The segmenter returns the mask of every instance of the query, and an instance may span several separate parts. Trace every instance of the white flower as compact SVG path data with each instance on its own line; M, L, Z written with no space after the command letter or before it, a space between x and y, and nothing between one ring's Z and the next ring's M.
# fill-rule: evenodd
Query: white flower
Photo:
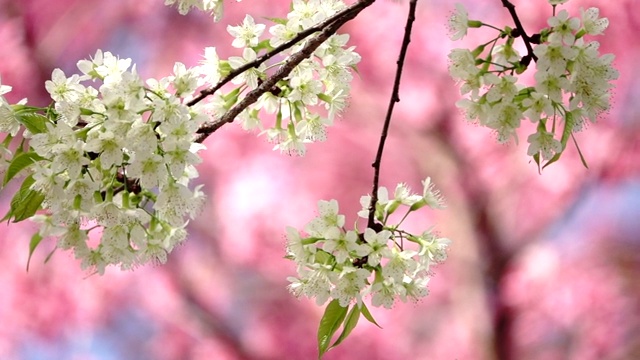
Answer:
M269 42L272 47L276 47L292 39L297 35L298 31L291 27L291 23L289 22L286 24L277 24L269 28L269 32L272 36L269 41Z
M355 231L349 231L345 233L347 234L341 233L339 237L334 239L329 239L324 242L322 249L325 251L334 255L338 264L342 264L352 256L361 257L367 255L368 251L367 247L357 243L358 235Z
M102 63L96 66L95 67L95 72L104 80L105 84L118 83L122 80L123 75L131 65L132 60L129 58L125 59L121 59L109 52L104 52L102 56Z
M405 273L412 273L417 268L418 264L413 258L418 252L411 250L404 250L400 251L393 247L392 253L386 265L382 269L382 275L387 279L392 279L396 282L401 282L404 277Z
M373 295L372 300L372 305L376 307L383 306L388 309L392 308L396 298L396 295L405 296L406 290L403 286L396 283L393 278L388 278L381 282L377 282L372 285L371 291Z
M532 91L527 98L523 99L522 104L527 110L523 114L529 118L531 122L538 122L541 118L543 114L550 116L554 116L554 110L553 105L551 101L547 95L540 93L536 91Z
M136 153L133 158L132 162L127 167L127 176L133 178L139 179L142 187L150 189L165 184L167 181L167 176L168 172L163 157L157 154L152 153L146 154L142 154Z
M84 156L84 142L77 140L71 144L58 144L53 146L53 152L56 154L53 160L51 167L54 172L61 172L66 171L70 179L75 179L79 177L83 166L88 165L90 160Z
M434 209L445 209L444 200L441 195L439 190L437 190L432 182L430 177L428 177L422 181L423 187L423 191L422 198L425 203L430 207Z
M517 83L517 77L509 75L505 75L498 77L485 77L488 79L495 79L490 81L491 87L486 94L486 100L492 103L499 101L507 102L511 102L518 92L518 90L515 84Z
M179 62L175 62L173 69L174 75L170 76L169 78L172 83L175 90L175 96L180 97L185 97L191 95L199 85L198 83L199 79L196 69L187 69L185 65Z
M302 268L298 271L300 278L289 277L288 279L291 283L288 287L290 291L293 294L298 297L304 295L310 298L315 298L318 306L323 305L330 298L331 284L331 279L335 276L332 270L331 266L320 264L312 264L307 268Z
M321 0L312 0L308 1L302 0L293 0L292 9L287 15L289 22L293 28L300 27L304 30L317 24L324 20L328 14L320 11L321 7Z
M370 252L366 255L368 256L367 261L369 265L374 267L380 264L380 260L383 258L388 258L392 255L391 250L388 245L388 243L391 239L391 234L388 230L384 230L378 233L376 233L372 228L366 228L364 234L364 238L366 242L366 246L370 247Z
M232 81L233 84L239 84L246 83L248 87L252 90L258 87L258 79L264 72L265 67L264 63L257 68L253 68L249 69L236 77ZM237 69L246 64L256 60L257 56L256 52L250 48L245 48L243 51L243 57L238 57L234 56L229 58L229 63L233 69Z
M601 35L608 26L609 22L607 18L598 18L599 14L599 9L595 7L591 7L585 11L583 8L580 8L581 17L582 21L582 25L585 32L590 35Z
M537 132L530 135L527 140L530 144L527 153L528 155L532 156L539 153L541 154L543 160L548 160L552 158L555 154L562 152L562 144L558 140L554 138L553 133L545 131L538 130Z
M12 87L7 85L3 85L1 79L1 75L0 77L0 96L1 96L11 91L12 89ZM1 97L1 99L4 99L4 97Z
M105 170L113 166L119 166L122 164L124 155L123 150L124 144L122 139L118 137L112 132L108 130L105 130L100 132L96 131L89 131L89 137L85 147L85 151L90 152L98 153L101 161L101 165Z
M406 276L402 284L405 289L405 294L401 294L400 297L402 301L406 301L406 297L408 297L414 302L418 302L422 298L428 295L429 291L427 287L430 278L425 276L413 278Z
M78 96L78 92L82 91L83 87L80 83L79 75L75 74L68 78L61 69L57 68L53 70L51 80L47 80L45 83L45 87L51 96L52 99L57 102L64 101L69 101L71 102L76 100Z
M20 130L21 128L21 123L19 122L15 113L11 107L4 98L0 96L0 132L7 133L14 137Z
M227 31L235 38L232 43L232 47L239 48L255 47L258 45L259 39L263 32L266 26L263 24L255 24L253 17L247 14L244 19L242 24L238 26L228 26Z
M490 128L496 130L498 138L498 142L503 143L507 142L512 136L517 144L518 142L516 131L519 127L523 116L521 111L516 104L500 102L499 104L491 108L489 116L489 120L486 125Z
M376 216L380 215L381 217L384 207L389 203L388 190L384 187L379 187L377 192L378 198L376 209ZM369 207L371 200L371 195L367 195L360 198L360 203L363 209L358 212L358 216L364 218L368 218L369 211Z
M534 53L538 58L536 65L537 72L548 72L556 76L564 74L567 68L567 62L574 59L578 54L578 50L574 48L560 44L541 44L534 47Z
M371 273L370 271L361 268L357 268L348 265L344 267L335 283L335 287L331 292L331 297L339 300L341 306L345 307L349 305L353 299L359 302L361 301L361 293L367 284L366 282Z
M327 133L326 128L332 124L331 120L327 118L322 117L316 114L308 114L306 118L299 122L296 126L296 133L300 138L311 141L325 141L327 137Z
M216 85L220 79L220 61L216 51L216 47L205 47L203 55L204 59L200 61L200 65L198 69L199 73L204 77L205 82L211 85Z
M549 37L549 41L553 43L562 41L567 45L572 45L575 40L575 31L579 28L580 24L579 19L575 18L569 18L568 12L565 10L561 10L556 16L552 17L548 21L548 25L552 27L552 33Z
M536 81L535 90L540 93L545 95L553 102L562 103L563 99L562 96L563 92L569 88L569 81L565 76L559 77L549 72L539 71L534 75Z
M421 248L419 254L422 262L422 266L427 266L429 265L423 262L431 262L440 263L446 260L447 256L446 252L448 247L451 243L451 240L444 238L438 238L432 235L428 230L421 235Z
M286 138L282 141L273 146L273 150L279 150L283 153L291 155L304 156L306 152L306 148L304 144L306 140L305 138L301 137L297 134L295 129L292 124L289 124L286 134Z
M472 53L467 49L453 49L448 56L450 60L449 69L450 74L454 80L469 80L476 77L480 74L480 69L477 68L475 64L475 59Z
M288 98L292 101L302 101L306 106L315 105L318 103L318 95L322 90L322 83L319 81L313 78L313 73L306 71L301 72L296 72L296 74L291 76L289 80L289 84L292 90Z
M449 34L450 39L454 41L461 39L467 34L468 26L468 15L467 11L462 3L455 3L455 11L451 15L448 20Z

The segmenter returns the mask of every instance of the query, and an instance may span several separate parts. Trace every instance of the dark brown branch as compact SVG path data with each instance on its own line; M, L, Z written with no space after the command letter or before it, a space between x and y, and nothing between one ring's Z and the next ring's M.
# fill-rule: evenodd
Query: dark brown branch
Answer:
M223 86L242 73L252 68L256 68L263 63L278 54L300 42L314 33L321 31L348 13L352 11L355 6L347 8L342 11L335 14L319 24L299 32L295 37L259 57L255 60L245 64L238 68L233 70L213 87L200 91L199 95L187 103L187 106L192 106L198 103L208 96L212 95Z
M369 208L368 227L377 230L375 219L375 210L378 199L379 177L381 165L381 161L393 111L395 104L400 101L399 90L403 68L408 46L411 40L412 25L415 20L415 16L417 0L410 0L409 11L405 28L404 36L398 60L396 74L393 89L383 127L375 160L372 166L374 170L373 186Z
M524 42L525 46L527 50L527 56L535 61L539 58L534 54L532 46L532 39L526 32L516 12L515 7L509 0L501 0L504 7L507 8L513 20L517 30Z
M290 56L284 64L280 66L276 73L264 81L255 89L251 91L238 103L217 120L203 124L197 131L198 135L195 141L201 143L212 133L227 123L232 123L237 116L250 105L257 101L261 95L271 90L275 84L290 74L293 69L305 59L310 57L315 50L344 24L354 18L365 8L372 4L376 0L361 0L350 7L340 12L338 17L334 16L335 20L329 22L327 26L318 34L309 40L302 50Z

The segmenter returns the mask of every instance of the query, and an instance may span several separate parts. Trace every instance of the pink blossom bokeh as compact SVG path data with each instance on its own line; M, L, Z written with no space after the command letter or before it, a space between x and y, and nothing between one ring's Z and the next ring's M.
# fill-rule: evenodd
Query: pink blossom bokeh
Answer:
M599 49L616 54L615 65L619 71L611 112L576 137L590 166L585 170L575 149L570 147L559 162L539 173L526 154L526 143L498 145L492 132L467 123L454 105L459 91L447 73L447 54L453 47L472 47L486 38L484 31L472 32L457 44L448 40L445 22L454 4L446 0L420 1L400 94L382 164L381 184L390 188L403 181L419 191L420 180L430 175L447 200L447 210L415 215L407 226L416 230L436 225L439 233L453 240L447 262L436 269L428 297L419 304L397 304L393 310L371 309L382 330L364 321L341 346L327 353L327 359L640 359L640 234L640 73L637 63L640 53L640 17L635 0L572 0L565 6L575 15L580 7L598 6L611 23ZM343 28L362 57L348 110L330 131L328 141L311 145L304 159L275 153L264 139L230 124L206 139L199 179L210 199L203 214L189 225L189 242L175 250L165 266L148 266L129 273L109 268L104 276L86 276L71 254L57 251L47 264L43 264L54 243L44 241L33 257L29 271L25 271L33 223L0 224L0 359L316 359L316 329L322 310L312 300L294 298L286 291L286 277L295 273L294 264L284 259L285 225L301 226L314 216L318 199L337 199L349 222L354 222L360 196L371 191L372 163L389 97L408 6L407 1L380 0ZM226 29L249 13L258 21L286 15L288 1L227 1L223 20L217 24L201 13L182 16L159 0L42 0L22 1L0 0L0 77L14 89L6 97L14 102L26 97L37 106L48 104L43 84L57 66L70 73L78 60L93 55L98 48L133 59L144 78L169 75L176 60L195 66L205 46L216 46L221 57L237 55ZM500 26L512 23L500 0L463 1L472 17ZM526 28L542 27L551 10L544 0L513 0ZM6 212L15 184L0 192L0 211Z

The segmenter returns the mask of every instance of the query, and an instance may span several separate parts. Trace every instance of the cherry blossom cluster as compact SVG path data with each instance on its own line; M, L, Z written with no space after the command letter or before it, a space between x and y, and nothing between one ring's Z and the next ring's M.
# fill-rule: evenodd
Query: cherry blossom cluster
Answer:
M42 116L24 105L9 108L3 103L3 113L0 131L8 133L6 141L17 134L22 124L27 128L22 135L29 140L30 151L18 154L7 168L6 181L22 172L26 176L20 191L14 199L9 216L21 221L28 208L45 210L31 218L42 224L36 238L57 237L57 248L72 250L84 267L102 274L106 266L112 264L127 269L152 261L164 263L168 252L186 238L185 217L195 218L204 202L204 195L199 187L189 188L189 181L199 175L193 166L200 162L197 152L205 147L193 141L199 125L208 118L184 104L184 97L191 95L198 85L198 79L180 63L175 64L173 75L159 80L150 79L143 83L130 59L120 59L110 53L99 50L92 60L82 60L77 63L81 74L66 76L62 70L55 69L45 86L54 102Z
M405 184L398 184L391 199L385 187L379 187L375 213L377 228L368 227L362 232L345 229L345 216L339 213L339 206L336 200L327 201L321 200L318 204L319 215L305 226L303 234L293 227L287 227L287 243L288 257L296 262L298 277L289 278L291 292L297 296L303 295L315 299L317 304L321 305L331 298L339 301L340 306L346 307L355 302L361 304L364 297L371 296L371 305L391 308L397 299L417 301L428 294L427 285L431 275L430 269L432 265L443 262L447 256L446 251L450 241L445 238L437 237L430 229L416 236L399 228L408 214L426 206L436 209L444 208L442 199L428 177L423 183L423 194L413 194ZM371 196L363 196L360 201L363 208L358 214L361 218L368 218ZM406 213L397 224L390 225L390 215L400 209L406 209Z
M200 10L198 11L208 12L212 15L215 21L217 21L222 17L223 9L223 0L165 0L165 5L172 5L176 4L178 8L178 12L183 15L185 15L193 8ZM239 2L242 0L236 0Z
M360 60L360 56L354 51L354 47L347 47L349 34L337 34L332 36L315 50L310 58L304 60L285 78L277 83L273 88L261 95L257 102L249 106L237 118L244 130L257 130L274 144L274 148L284 153L303 156L306 150L305 143L326 140L326 128L332 125L335 117L346 107L355 66ZM268 29L269 39L261 39L266 32L266 24L256 24L251 15L246 15L243 23L237 26L229 26L227 30L234 38L232 46L242 50L242 56L232 56L224 66L235 69L254 61L263 54L291 40L299 33L322 22L346 7L342 1L335 0L319 2L294 0L291 9L286 19L273 19L276 23ZM284 60L269 64L263 63L248 70L233 79L232 83L239 86L240 94L212 100L214 104L225 104L223 111L242 99L242 93L256 89L268 76L270 70L283 64L289 56L301 50L307 42L302 41L283 52Z
M16 135L20 129L20 125L15 119L12 108L5 98L4 95L12 90L12 86L4 85L3 84L0 76L0 132L4 132L8 134L4 141L0 145L0 178L3 178L7 168L10 164L10 160L13 156L13 152L8 147L12 137Z
M303 48L307 40L303 40L281 53L278 61L271 64L261 63L244 71L234 71L294 37L300 32L314 26L346 7L342 1L308 2L295 0L286 19L275 19L264 40L266 25L256 24L249 14L239 26L228 26L227 30L233 38L232 46L241 50L242 55L220 60L214 47L205 48L201 64L189 68L181 63L175 63L172 76L142 81L130 59L121 59L109 52L98 50L92 59L78 61L79 73L68 76L60 69L55 69L45 86L53 102L45 109L27 106L26 100L14 105L8 104L4 96L12 87L0 84L0 132L7 133L0 147L0 172L5 175L3 183L19 177L24 179L5 219L20 221L30 218L41 223L40 231L32 238L32 249L45 237L57 238L57 248L72 251L82 262L82 267L102 274L108 264L130 269L150 261L164 263L169 252L186 237L185 225L199 213L205 197L199 186L190 187L190 182L199 175L194 166L201 161L197 152L204 148L198 135L204 124L221 117L270 76L269 71L285 63L290 56ZM349 35L333 35L270 90L240 112L236 120L247 130L259 129L283 152L304 155L305 143L325 140L325 129L346 105L353 68L360 58L347 43ZM193 7L221 16L222 1L178 1L179 12L186 13ZM205 98L193 101L204 88L217 90ZM274 118L272 126L262 126L265 114ZM21 132L26 141L11 145ZM218 85L229 80L234 86L230 89ZM169 5L177 1L166 0Z
M586 36L602 35L608 24L608 19L599 17L599 8L580 9L580 17L570 17L566 9L556 13L556 6L567 1L550 1L554 13L547 21L548 26L537 33L529 36L522 27L500 29L477 20L469 20L467 10L460 4L456 4L456 9L449 19L450 36L453 41L465 36L469 28L488 27L498 31L496 37L472 50L466 49L453 49L449 55L450 62L449 71L452 77L461 84L461 94L468 96L455 104L464 110L468 119L495 131L499 142L506 142L513 138L518 142L517 131L525 117L536 124L536 131L527 137L529 144L528 153L539 165L542 158L547 165L557 160L566 147L569 138L576 132L585 128L589 121L593 122L610 107L610 92L613 87L611 81L617 79L619 72L612 67L613 54L599 54L599 42L586 40ZM535 62L534 86L526 86L521 83L517 75L525 73L531 62ZM514 44L518 37L525 42L527 53L522 56Z

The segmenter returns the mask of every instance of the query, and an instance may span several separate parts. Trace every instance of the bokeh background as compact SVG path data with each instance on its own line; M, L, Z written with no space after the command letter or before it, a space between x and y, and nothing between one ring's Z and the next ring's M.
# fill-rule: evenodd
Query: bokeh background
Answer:
M420 180L430 175L447 200L447 210L413 216L408 226L418 229L435 225L440 234L454 240L446 263L436 268L428 297L418 304L397 304L392 311L371 308L383 331L363 321L344 344L328 353L325 359L609 359L640 359L640 69L640 14L636 0L571 0L566 6L576 15L578 7L598 6L611 24L601 41L601 53L614 52L619 72L611 111L576 137L590 167L582 167L576 149L570 146L559 162L539 173L526 154L526 134L521 133L520 144L499 145L490 131L467 123L454 105L459 92L447 73L447 54L454 47L472 46L487 38L485 32L473 32L459 43L449 41L445 24L454 3L442 0L420 0L398 105L383 160L381 184L391 188L402 180L419 191ZM351 105L323 143L311 145L304 159L279 154L261 137L242 131L237 124L226 126L207 139L198 182L204 184L210 200L203 214L190 224L190 240L174 252L165 266L148 266L129 273L111 267L104 276L86 276L70 253L58 252L44 265L54 241L44 242L34 255L29 272L25 270L33 224L0 224L0 359L315 359L316 330L322 311L312 300L294 298L286 291L286 277L295 273L294 265L284 258L285 225L301 226L314 216L317 199L338 199L349 222L354 222L360 196L370 191L373 159L389 96L408 5L407 1L380 0L343 28L362 57L359 77L354 78ZM225 26L238 24L247 12L257 19L285 16L288 1L247 0L226 2L225 17L216 25L202 13L182 16L159 0L0 0L0 74L3 83L14 86L7 99L15 102L26 96L36 105L48 104L43 84L56 66L73 73L77 60L93 55L98 48L132 58L144 78L168 76L175 60L195 66L205 46L216 46L222 57L237 55ZM472 17L501 27L512 23L500 0L463 1ZM527 29L540 29L551 11L545 0L513 0ZM6 212L13 187L0 192L0 211Z

